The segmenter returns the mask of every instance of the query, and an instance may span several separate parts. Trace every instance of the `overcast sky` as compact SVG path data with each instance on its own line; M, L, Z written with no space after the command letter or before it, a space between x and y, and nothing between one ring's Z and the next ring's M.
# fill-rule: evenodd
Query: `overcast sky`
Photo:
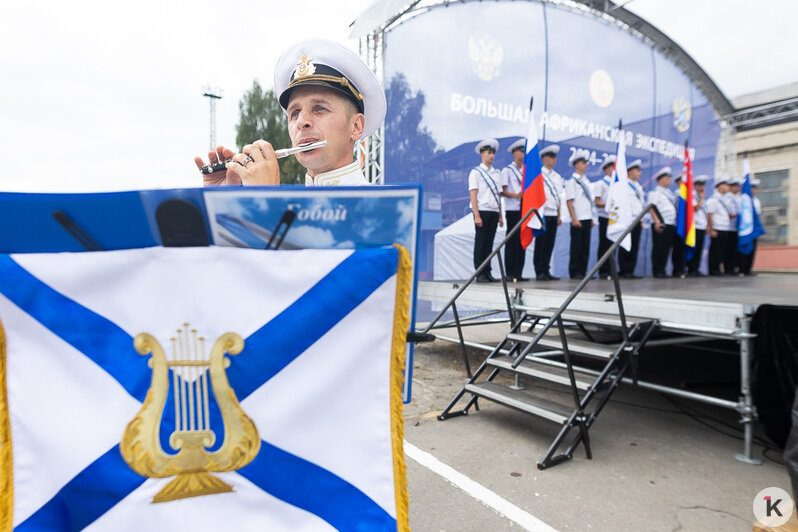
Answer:
M5 2L0 9L3 30L0 34L0 71L3 75L0 105L0 140L6 154L0 181L0 190L77 192L201 186L201 181L192 160L194 155L205 155L209 142L209 102L202 95L204 85L220 87L224 96L217 106L217 143L234 146L238 100L255 79L270 89L276 60L286 46L309 36L331 39L355 48L356 42L348 40L349 24L370 4L371 0L281 2L246 0L229 0L225 3L197 0L188 2L141 0L134 2L30 0L26 2ZM798 81L798 63L793 56L798 47L798 2L787 0L762 0L755 2L736 0L635 0L626 6L657 26L690 53L729 97Z

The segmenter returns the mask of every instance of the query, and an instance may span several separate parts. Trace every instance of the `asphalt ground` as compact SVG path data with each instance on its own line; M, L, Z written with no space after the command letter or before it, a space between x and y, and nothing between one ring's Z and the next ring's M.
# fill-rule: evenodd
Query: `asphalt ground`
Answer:
M410 502L410 526L415 532L532 530L550 527L557 530L750 531L755 521L752 508L755 494L771 485L790 491L789 479L780 455L757 425L754 455L764 460L762 465L749 465L733 458L743 450L741 426L735 411L680 399L676 400L657 392L622 384L590 430L593 460L586 459L583 447L578 447L572 460L540 472L536 465L556 435L558 426L485 400L479 400L480 411L441 422L436 418L466 381L460 346L439 340L417 346L415 353L412 402L405 407L405 434ZM462 489L410 456L419 450L474 482ZM496 343L502 337L503 325L466 328L467 340ZM570 398L560 390L544 385L540 390L541 396L564 403ZM472 368L476 368L488 352L468 349ZM663 362L651 364L651 371L663 371ZM515 509L522 514L522 519L505 517ZM479 492L480 487L487 505L471 494ZM718 376L730 372L718 367ZM486 491L496 497L484 497ZM532 520L523 520L525 512Z

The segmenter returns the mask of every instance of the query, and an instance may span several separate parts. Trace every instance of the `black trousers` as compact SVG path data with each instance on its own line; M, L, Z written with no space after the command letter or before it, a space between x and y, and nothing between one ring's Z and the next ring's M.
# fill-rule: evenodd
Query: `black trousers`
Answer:
M721 268L730 237L733 233L729 231L717 231L717 237L711 238L710 243L708 261L708 269L710 275L719 275L722 273Z
M738 258L739 272L749 276L751 273L754 257L756 252L757 244L757 239L753 239L753 249L751 254L747 255L739 254Z
M551 257L553 252L558 225L557 226L558 216L545 216L546 229L543 233L536 236L534 247L533 262L536 275L549 274Z
M690 260L687 262L688 274L692 275L699 272L705 239L706 231L705 229L696 229L696 233L695 237L696 239L694 253Z
M510 279L516 278L521 278L525 261L525 251L521 244L521 232L520 228L507 243L505 246L505 252L504 260L506 276ZM521 210L514 211L506 210L507 233L514 228L521 218Z
M658 232L652 228L652 249L651 253L652 263L652 272L654 276L664 276L669 254L674 244L675 226L671 225L662 225L662 232Z
M600 259L611 246L612 242L606 237L609 218L599 217L599 239L597 251L597 261ZM599 275L604 278L610 275L610 262L606 261L599 269Z
M586 274L589 255L592 219L585 220L579 220L581 223L581 227L576 227L571 224L570 234L571 238L570 247L569 274L571 278L583 278Z
M737 231L729 231L729 235L727 241L723 259L724 269L724 274L731 275L737 273L738 267L737 261L738 255L737 245L738 243L738 235Z
M482 221L482 227L475 226L474 255L474 267L475 271L479 266L491 253L497 226L499 219L499 213L492 211L479 211L480 217ZM484 273L488 274L492 273L490 264L485 268Z
M619 275L624 276L629 276L634 275L636 267L639 245L642 228L639 222L631 232L630 235L632 243L631 250L627 251L622 247L618 248Z
M672 271L672 275L675 277L679 277L685 274L686 266L686 248L684 239L678 234L674 227L673 246L671 255Z

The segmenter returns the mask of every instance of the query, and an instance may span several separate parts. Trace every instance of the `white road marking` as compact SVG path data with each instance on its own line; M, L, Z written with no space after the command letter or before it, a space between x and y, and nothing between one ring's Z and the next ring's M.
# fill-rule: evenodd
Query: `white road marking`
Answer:
M500 514L527 530L537 532L556 532L556 530L536 517L520 508L497 494L437 459L432 455L416 447L405 440L404 445L405 454L421 465L435 473Z

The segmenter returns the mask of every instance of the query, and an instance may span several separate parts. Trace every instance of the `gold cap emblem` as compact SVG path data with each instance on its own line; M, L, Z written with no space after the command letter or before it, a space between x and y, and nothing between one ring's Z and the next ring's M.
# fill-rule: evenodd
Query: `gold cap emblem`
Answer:
M301 78L312 75L315 73L316 68L312 61L313 59L303 54L297 63L293 79Z

